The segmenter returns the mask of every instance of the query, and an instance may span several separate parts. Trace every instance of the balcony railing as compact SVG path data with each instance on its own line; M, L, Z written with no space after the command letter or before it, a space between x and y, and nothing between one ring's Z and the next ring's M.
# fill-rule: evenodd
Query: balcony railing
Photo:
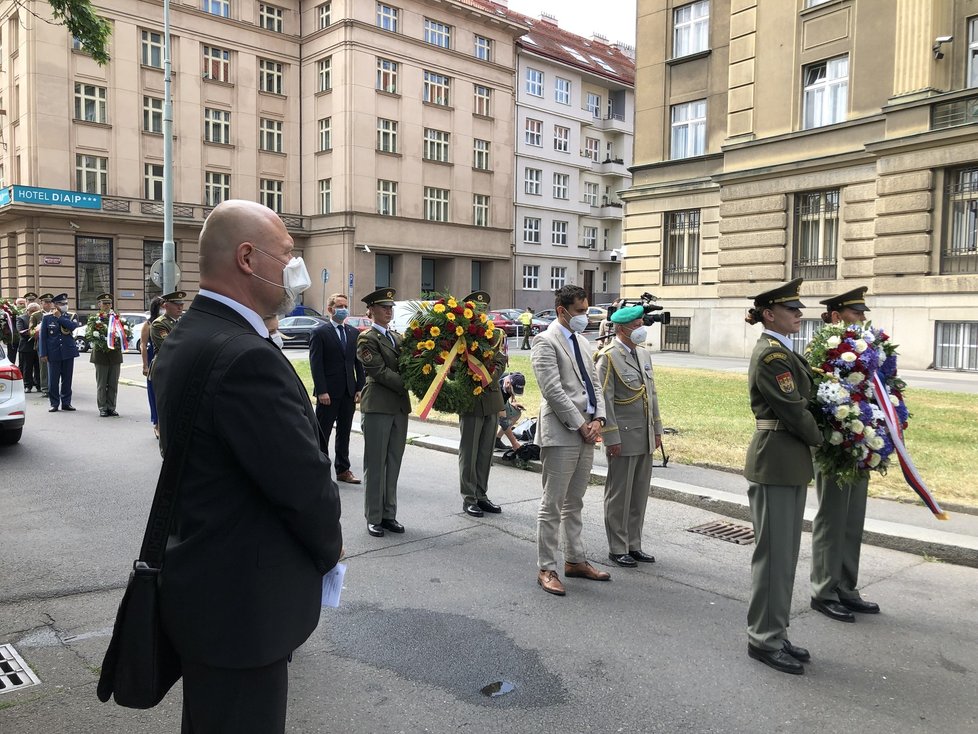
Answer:
M836 259L831 259L817 260L813 259L807 260L801 260L793 262L793 277L799 277L808 280L832 280L836 279L837 263Z
M978 121L978 95L944 102L935 103L931 109L931 129L938 129L970 124Z
M698 282L698 267L690 267L682 268L678 267L672 268L667 267L663 272L663 285L696 285Z

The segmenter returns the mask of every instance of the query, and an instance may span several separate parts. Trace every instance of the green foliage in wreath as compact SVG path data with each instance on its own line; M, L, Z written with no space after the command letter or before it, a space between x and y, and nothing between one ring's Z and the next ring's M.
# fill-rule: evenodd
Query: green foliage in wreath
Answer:
M99 312L89 316L86 325L85 337L94 350L102 352L110 351L107 341L109 325L109 315ZM116 319L123 329L125 333L127 344L133 337L131 327L127 320L117 315ZM122 342L117 332L116 336L115 349L122 350Z

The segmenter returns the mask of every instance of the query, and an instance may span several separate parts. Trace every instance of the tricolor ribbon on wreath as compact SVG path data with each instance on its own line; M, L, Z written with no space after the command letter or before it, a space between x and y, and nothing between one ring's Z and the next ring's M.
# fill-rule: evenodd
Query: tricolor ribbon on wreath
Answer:
M875 396L875 402L882 412L885 424L897 454L902 472L907 483L917 494L938 520L945 520L950 519L948 513L944 511L930 493L912 460L904 442L901 425L885 385L877 369L871 376L871 382Z
M115 313L110 313L108 320L108 332L106 338L107 347L110 349L116 349L116 334L120 339L123 352L128 349L128 344L124 327L122 323Z
M478 378L484 388L489 385L491 379L489 372L483 363L473 354L468 352L466 339L460 335L444 363L437 368L434 379L418 405L417 414L422 420L426 419L432 409L448 375L448 371L458 355L461 355L460 359L467 362L469 371Z

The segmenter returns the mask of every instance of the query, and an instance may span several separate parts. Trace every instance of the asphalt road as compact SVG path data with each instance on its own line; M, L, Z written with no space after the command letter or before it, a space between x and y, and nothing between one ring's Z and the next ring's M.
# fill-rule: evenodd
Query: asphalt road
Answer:
M494 466L489 496L504 506L504 514L478 521L461 513L454 455L408 446L398 495L405 535L372 539L365 531L359 487L341 485L348 570L340 609L323 611L320 626L295 657L291 670L289 732L820 732L972 734L978 727L974 693L978 688L978 571L868 546L863 549L862 584L865 596L880 603L884 612L847 625L830 621L807 608L811 536L804 536L795 589L792 641L810 648L814 658L803 678L779 674L746 657L744 632L751 549L687 532L688 528L719 517L705 510L653 499L649 506L645 547L659 562L637 570L613 569L608 584L569 579L567 598L547 596L535 584L535 517L540 491L539 474ZM0 695L0 732L22 733L81 732L154 734L179 731L180 686L156 709L140 713L97 702L94 686L123 583L138 547L160 464L141 388L121 388L118 419L97 418L92 370L81 358L76 373L76 414L50 413L33 397L23 442L0 452L0 643L12 643L41 678L41 685ZM599 487L586 495L585 540L593 561L607 566ZM498 681L511 681L515 690L496 699L479 690ZM361 468L362 439L354 437L354 470ZM287 457L267 457L280 464L283 481L289 481Z

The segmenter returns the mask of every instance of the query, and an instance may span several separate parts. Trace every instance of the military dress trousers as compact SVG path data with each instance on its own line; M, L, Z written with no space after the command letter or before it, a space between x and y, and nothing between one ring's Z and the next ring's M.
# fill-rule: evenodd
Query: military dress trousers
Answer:
M501 330L494 347L494 357L487 366L490 371L490 382L476 398L470 410L459 415L460 440L458 457L460 493L466 503L474 503L487 498L488 482L498 424L499 413L506 408L497 377L506 369L508 358L502 350L503 335Z

